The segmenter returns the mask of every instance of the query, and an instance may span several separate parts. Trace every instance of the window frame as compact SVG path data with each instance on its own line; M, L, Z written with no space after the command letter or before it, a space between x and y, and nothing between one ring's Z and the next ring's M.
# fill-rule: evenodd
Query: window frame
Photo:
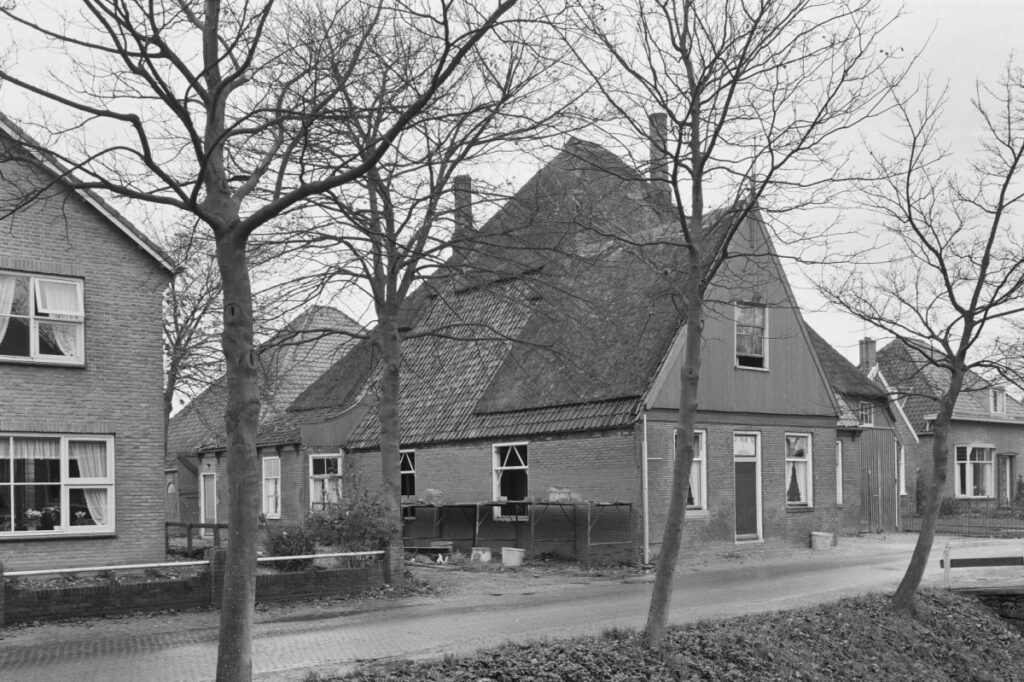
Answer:
M261 505L262 511L266 519L272 519L277 520L281 518L282 499L281 476L281 457L278 455L261 456L261 497L262 501ZM267 489L267 480L274 480L277 482L276 497L277 508L276 512L272 512L268 511L268 499L270 499ZM277 476L267 476L267 464L273 461L277 463Z
M492 445L492 492L494 501L499 502L507 500L501 494L501 472L510 471L525 471L527 491L527 495L524 499L528 499L529 485L529 442L523 441L496 443ZM525 466L505 467L499 467L500 461L499 450L503 448L518 448L525 447L526 461ZM524 521L529 520L529 509L523 504L521 514L506 514L503 510L505 506L512 507L516 505L509 505L495 506L493 510L493 517L495 521L509 522Z
M783 490L786 491L786 508L813 508L813 435L808 432L784 432L784 463L785 476ZM789 462L806 463L806 471L804 483L804 501L788 501L788 492L791 476L789 469ZM789 456L788 440L791 437L807 438L806 455L803 459Z
M687 511L708 511L707 496L707 468L706 445L707 437L705 429L694 429L694 435L697 441L694 458L691 465L689 494L693 494L693 477L694 467L697 467L700 480L699 485L697 503L693 505L687 504ZM676 444L678 429L673 429L672 438L672 457L674 462L677 456Z
M875 425L874 420L875 408L874 404L869 401L859 401L858 406L858 412L857 416L859 424L862 428L866 426L871 427ZM868 419L864 419L866 415Z
M959 499L995 499L996 495L995 484L995 445L987 443L962 443L954 445L954 498ZM977 464L983 466L987 471L987 482L988 493L982 495L974 494L973 490L977 488L974 479L974 468ZM970 460L972 450L979 450L986 451L989 457L987 460ZM962 462L959 457L960 449L964 449L965 458ZM961 474L961 463L967 476L965 481ZM973 492L967 493L961 493L961 486Z
M905 496L908 494L906 484L906 449L902 442L897 441L897 459L899 482L899 492L900 496Z
M7 440L8 455L13 467L14 457L13 443L15 439L49 439L58 440L58 448L60 480L56 482L16 482L12 471L7 482L0 483L0 490L9 490L10 530L0 528L0 539L11 540L26 538L55 538L86 535L110 535L116 533L116 474L115 437L111 435L73 433L5 432L0 434L0 441ZM15 487L29 487L34 485L59 486L60 528L41 530L14 530L17 523L13 508ZM75 525L70 516L70 490L105 490L107 494L106 512L109 519L108 524ZM82 476L72 479L70 475L70 443L75 442L103 442L106 450L106 475L89 477Z
M842 440L836 439L836 506L840 507L844 505L844 479L843 444Z
M338 480L337 499L334 503L340 503L343 498L343 490L341 484L343 476L343 453L309 453L308 459L309 503L309 510L323 509L328 504L332 504L332 502L325 503L315 499L317 495L318 482L325 480ZM314 474L314 460L329 460L336 459L338 474Z
M994 414L1006 414L1007 410L1006 397L1006 393L1005 388L999 387L992 387L989 394L990 402L990 411Z
M10 312L6 318L26 320L29 331L29 352L28 356L12 355L0 355L0 362L71 366L85 366L85 326L86 317L84 295L84 281L80 278L10 270L0 270L0 276L8 276L28 279L29 298L27 315L16 315ZM40 282L51 282L63 284L73 284L76 290L79 313L74 316L79 319L61 319L36 312L39 286ZM47 322L55 322L62 325L75 325L77 330L75 356L67 356L41 353L39 349L39 324Z
M415 459L416 451L413 449L402 449L400 452L400 461L399 465L400 475L400 483L401 501L407 503L416 501L416 468ZM416 518L416 507L403 507L402 514L403 519L411 520ZM411 492L405 492L405 483L407 478L411 478L412 484L412 488ZM407 461L409 464L409 468L404 468Z
M769 371L769 340L768 336L769 322L769 310L767 305L758 302L742 301L735 301L734 306L734 351L733 358L735 367L739 369L761 371ZM740 310L753 308L760 308L762 312L761 341L761 355L743 353L742 357L761 358L761 365L742 364L740 360L741 356L740 349ZM750 325L741 325L750 328L757 328Z

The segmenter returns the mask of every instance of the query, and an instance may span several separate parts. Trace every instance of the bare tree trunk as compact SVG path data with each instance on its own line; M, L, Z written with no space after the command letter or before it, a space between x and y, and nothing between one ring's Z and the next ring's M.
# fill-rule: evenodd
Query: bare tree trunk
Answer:
M400 390L401 342L397 325L397 312L387 311L380 317L377 339L382 355L381 397L379 407L382 489L383 496L389 513L396 522L393 534L390 539L391 551L401 551L402 545L400 455ZM401 581L402 575L392 575L391 579L394 584Z
M677 455L674 470L668 510L661 549L657 562L656 573L645 631L648 646L654 649L661 648L664 638L675 570L680 550L691 467L695 455L694 436L704 319L702 299L700 292L700 272L693 267L687 281L687 299L686 342L684 360L680 371L681 387L679 417L675 443Z
M250 279L246 261L245 240L236 238L230 230L217 239L218 260L223 283L224 301L224 318L222 344L226 362L227 396L225 419L228 448L229 515L228 550L221 611L217 672L217 682L248 682L252 676L252 643L251 634L254 615L255 591L256 538L260 501L260 473L255 441L260 403L253 336L253 311Z
M916 609L916 595L933 545L936 526L947 475L948 458L950 453L948 435L952 413L963 383L964 371L957 369L952 372L949 388L941 400L935 423L932 452L933 464L930 484L927 489L921 528L910 563L892 599L891 607L897 612L914 613Z

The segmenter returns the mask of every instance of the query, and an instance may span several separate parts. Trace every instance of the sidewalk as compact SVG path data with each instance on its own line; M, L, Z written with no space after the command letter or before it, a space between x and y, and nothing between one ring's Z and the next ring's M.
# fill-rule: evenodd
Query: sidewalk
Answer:
M254 633L254 672L259 680L301 680L309 668L325 672L350 669L365 661L463 654L507 641L595 634L611 627L642 627L653 575L634 575L609 577L554 573L528 566L513 572L478 573L425 568L413 570L450 589L449 594L279 606L259 610ZM671 621L678 622L794 607L866 592L893 589L902 576L917 536L912 535L892 535L842 539L832 551L772 550L752 554L700 557L683 563L677 571ZM219 613L211 611L123 618L0 630L0 677L25 681L66 679L183 681L213 679ZM942 572L937 563L947 542L953 546L954 556L994 556L1023 551L1022 541L937 538L924 583L942 585ZM954 585L1024 582L1024 573L1019 569L955 569Z

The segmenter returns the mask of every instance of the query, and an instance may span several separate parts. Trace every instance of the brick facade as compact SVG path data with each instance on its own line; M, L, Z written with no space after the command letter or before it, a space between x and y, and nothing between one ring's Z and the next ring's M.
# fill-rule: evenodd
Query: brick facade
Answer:
M14 536L0 537L0 559L10 571L45 567L155 561L163 558L164 482L162 468L163 440L161 296L171 274L101 214L75 194L57 189L15 214L0 220L0 270L77 277L83 281L85 365L73 367L9 362L0 362L0 433L97 434L113 436L115 457L115 533L96 537L39 537L20 541ZM25 187L38 186L42 179L10 164L4 164L0 201Z

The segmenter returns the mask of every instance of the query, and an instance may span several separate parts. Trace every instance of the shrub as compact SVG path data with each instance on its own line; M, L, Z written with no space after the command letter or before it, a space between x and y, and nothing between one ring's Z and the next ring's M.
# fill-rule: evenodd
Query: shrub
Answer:
M314 554L316 547L316 536L308 529L301 526L291 526L269 530L266 546L268 554L276 557ZM310 559L273 562L274 567L281 571L299 571L308 569L314 561Z
M310 513L305 520L304 527L322 544L337 547L345 551L367 551L379 549L380 543L399 531L399 523L388 510L383 498L379 493L362 490L341 502Z

